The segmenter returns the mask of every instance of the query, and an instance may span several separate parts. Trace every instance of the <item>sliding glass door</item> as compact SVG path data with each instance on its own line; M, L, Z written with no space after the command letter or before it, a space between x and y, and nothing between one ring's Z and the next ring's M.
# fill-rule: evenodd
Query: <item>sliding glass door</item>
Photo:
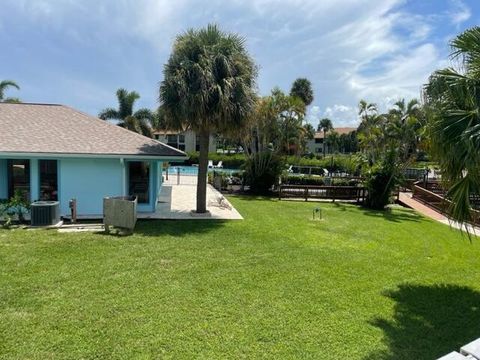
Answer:
M139 204L146 204L150 203L150 163L142 161L133 161L128 163L128 167L129 179L128 178L129 195L133 195L136 196Z

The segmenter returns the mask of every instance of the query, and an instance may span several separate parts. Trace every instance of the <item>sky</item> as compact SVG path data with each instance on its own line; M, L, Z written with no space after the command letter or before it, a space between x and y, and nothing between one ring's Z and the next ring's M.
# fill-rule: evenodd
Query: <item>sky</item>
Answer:
M295 78L306 77L313 83L315 98L308 111L307 120L315 126L322 117L331 118L335 127L358 125L357 106L360 99L376 103L383 111L400 98L418 98L422 86L433 71L449 65L449 41L464 30L480 23L480 0L208 0L0 0L0 79L13 79L20 85L21 91L9 90L6 96L19 97L26 102L62 103L96 116L105 107L116 106L115 91L121 87L139 92L141 96L137 107L156 108L163 67L170 55L175 36L189 29L216 23L225 31L236 32L244 37L249 51L259 68L257 83L259 95L268 95L275 85L288 92Z

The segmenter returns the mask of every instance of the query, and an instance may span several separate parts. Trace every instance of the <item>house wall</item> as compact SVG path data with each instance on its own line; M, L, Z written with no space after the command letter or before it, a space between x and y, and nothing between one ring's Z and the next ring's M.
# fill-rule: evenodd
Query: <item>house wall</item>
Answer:
M68 158L57 158L58 170L58 199L62 216L70 215L69 202L72 198L77 200L77 215L82 216L103 214L103 198L109 196L120 196L128 194L128 173L127 166L128 160L118 159ZM150 202L146 204L138 204L138 212L152 212L156 210L158 196L161 190L162 182L162 161L150 161ZM38 158L30 158L30 183L31 201L38 200L40 187L38 163ZM0 199L8 197L7 159L0 159Z
M307 145L306 147L308 152L312 153L315 155L319 154L323 154L323 139L320 139L320 142L316 142L315 139L310 139L309 141L308 139ZM328 154L328 146L326 146L326 151Z
M8 187L7 168L7 160L5 159L0 159L0 199L6 199L8 196Z
M119 159L62 159L58 161L59 183L59 198L62 215L70 214L69 203L70 199L77 199L77 213L80 215L98 215L103 213L103 198L107 196L120 196L125 194L124 173L124 166Z

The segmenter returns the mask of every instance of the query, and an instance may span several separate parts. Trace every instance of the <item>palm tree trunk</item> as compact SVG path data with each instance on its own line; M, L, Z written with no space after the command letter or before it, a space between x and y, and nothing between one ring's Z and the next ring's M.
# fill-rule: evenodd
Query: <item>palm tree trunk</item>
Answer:
M204 129L199 132L200 151L199 154L199 166L197 184L197 196L196 213L203 213L207 212L206 205L207 180L208 166L209 137L210 137L209 131Z

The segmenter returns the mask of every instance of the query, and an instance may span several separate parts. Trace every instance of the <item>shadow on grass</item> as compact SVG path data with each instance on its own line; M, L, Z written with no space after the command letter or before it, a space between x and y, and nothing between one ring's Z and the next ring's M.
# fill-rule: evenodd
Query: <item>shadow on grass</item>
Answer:
M198 219L196 220L138 220L135 230L135 234L146 236L170 235L180 237L190 234L201 234L216 230L224 226L229 220L205 219Z
M373 217L382 218L388 221L400 223L401 222L409 221L418 222L422 220L422 217L418 214L408 209L396 208L393 210L389 208L385 210L373 210L363 207L362 208L365 215Z
M377 318L370 323L383 330L388 350L384 351L379 351L370 355L365 359L380 359L384 360L403 359L429 360L437 358L459 348L469 342L479 337L480 333L480 292L476 291L471 288L454 285L434 285L430 286L405 284L400 286L397 290L384 294L395 302L393 320Z
M278 201L278 197L273 194L269 195L259 195L251 193L247 193L237 194L233 193L231 194L225 193L224 195L235 198L242 199L240 200L257 201L261 200L268 201Z

